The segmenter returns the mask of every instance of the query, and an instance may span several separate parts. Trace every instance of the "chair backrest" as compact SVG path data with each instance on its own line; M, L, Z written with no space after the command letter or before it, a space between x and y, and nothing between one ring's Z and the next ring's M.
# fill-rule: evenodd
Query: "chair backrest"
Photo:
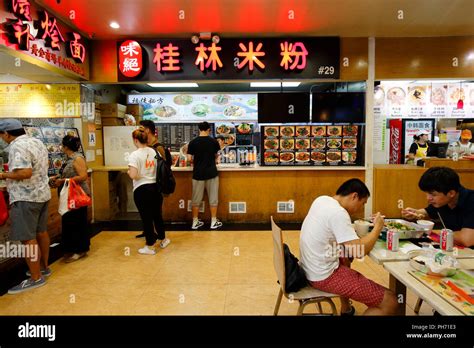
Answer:
M280 285L284 293L286 293L285 290L286 281L285 276L285 266L283 244L282 231L280 227L275 223L271 215L272 234L273 240L273 258L274 268L276 272Z

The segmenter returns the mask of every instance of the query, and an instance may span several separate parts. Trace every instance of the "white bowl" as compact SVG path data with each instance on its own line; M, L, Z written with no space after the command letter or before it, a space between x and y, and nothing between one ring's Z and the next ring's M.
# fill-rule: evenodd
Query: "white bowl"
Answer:
M370 224L368 221L362 220L356 220L354 224L354 228L356 232L359 237L362 237L368 234Z
M430 231L432 230L434 226L434 222L427 220L417 220L417 224L425 229L428 229Z

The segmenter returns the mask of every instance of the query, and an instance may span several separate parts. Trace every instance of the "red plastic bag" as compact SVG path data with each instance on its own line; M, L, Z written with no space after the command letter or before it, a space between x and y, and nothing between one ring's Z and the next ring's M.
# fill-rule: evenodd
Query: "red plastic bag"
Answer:
M88 196L81 187L81 186L77 184L74 180L70 179L69 182L68 206L69 210L76 209L86 206L90 206L92 203L91 197Z
M4 225L7 221L9 217L9 212L8 207L6 203L4 193L0 191L0 226Z

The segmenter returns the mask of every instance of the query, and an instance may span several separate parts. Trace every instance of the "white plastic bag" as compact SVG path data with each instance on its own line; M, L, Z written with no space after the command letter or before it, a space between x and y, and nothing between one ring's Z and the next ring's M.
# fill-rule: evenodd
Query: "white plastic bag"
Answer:
M69 184L69 179L66 179L60 193L59 202L59 207L58 211L61 216L68 212L70 210L68 207Z

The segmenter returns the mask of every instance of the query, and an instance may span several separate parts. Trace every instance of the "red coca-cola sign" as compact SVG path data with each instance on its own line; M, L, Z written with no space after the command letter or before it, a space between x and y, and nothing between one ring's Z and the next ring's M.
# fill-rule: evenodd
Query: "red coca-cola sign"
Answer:
M138 42L131 40L127 40L120 45L118 55L119 53L119 67L121 74L127 77L134 77L138 76L141 72L143 68L143 58L142 49Z
M389 164L402 164L403 160L401 151L402 149L402 119L394 119L389 121L390 129L390 155Z

